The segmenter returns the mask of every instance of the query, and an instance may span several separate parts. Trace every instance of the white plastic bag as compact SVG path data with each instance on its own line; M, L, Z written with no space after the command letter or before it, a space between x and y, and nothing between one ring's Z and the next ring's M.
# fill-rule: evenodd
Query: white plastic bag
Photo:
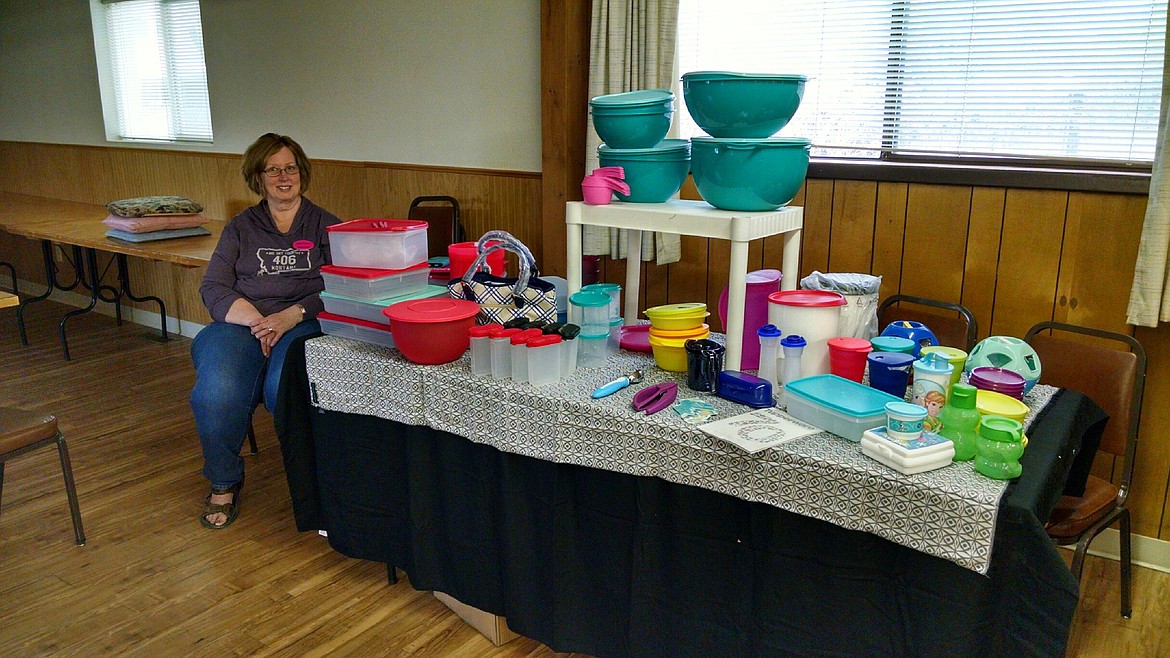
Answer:
M877 314L881 277L867 274L855 273L822 273L815 271L800 281L801 288L811 290L826 290L840 293L845 297L847 305L842 308L839 326L839 335L869 339L879 334L879 322Z

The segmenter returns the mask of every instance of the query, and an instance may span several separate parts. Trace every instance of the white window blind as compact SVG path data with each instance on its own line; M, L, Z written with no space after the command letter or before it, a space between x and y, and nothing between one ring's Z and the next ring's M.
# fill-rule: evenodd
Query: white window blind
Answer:
M803 101L792 122L778 134L813 139L813 156L926 160L1007 160L1111 164L1150 163L1154 155L1159 116L1167 0L681 0L679 24L679 71L712 70L806 74L810 78ZM683 137L699 133L680 102Z
M108 62L108 84L103 84L103 94L108 88L113 93L116 122L106 121L117 125L116 139L133 140L212 142L212 130L202 36L199 0L102 0L92 8L101 13L101 21L95 16L95 32L101 24L106 32L95 43L99 49L104 45L107 52L99 54L99 62Z

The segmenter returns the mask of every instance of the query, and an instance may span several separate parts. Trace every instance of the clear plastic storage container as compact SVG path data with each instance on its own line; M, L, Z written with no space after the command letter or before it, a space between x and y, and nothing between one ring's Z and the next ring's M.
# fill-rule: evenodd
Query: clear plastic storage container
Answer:
M899 398L874 388L831 374L823 374L794 380L785 385L785 397L788 413L794 417L854 442L859 442L866 430L885 425L886 419L885 404L892 401L901 402Z
M337 315L327 312L321 312L316 316L323 333L357 340L393 348L396 347L389 325L370 322L365 320Z
M327 291L320 294L325 310L330 313L343 316L351 317L389 326L389 318L382 312L385 308L398 302L442 296L447 294L446 286L438 286L428 285L421 290L401 296L373 301L355 299L331 293Z
M343 267L336 265L327 265L320 268L326 291L333 294L356 299L370 301L402 296L426 289L430 274L430 266L426 263L420 263L404 269L379 269Z
M400 270L412 267L428 260L427 223L422 221L395 219L357 219L327 227L333 265L351 268L366 268Z

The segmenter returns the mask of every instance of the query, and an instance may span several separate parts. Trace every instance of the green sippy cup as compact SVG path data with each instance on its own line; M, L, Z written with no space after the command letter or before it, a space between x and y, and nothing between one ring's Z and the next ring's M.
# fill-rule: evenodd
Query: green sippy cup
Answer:
M1022 426L1018 421L1000 416L985 416L980 420L979 435L976 441L977 451L974 463L975 470L988 477L995 479L1014 479L1022 473L1022 467L1018 460L1023 453L1026 445L1023 438Z

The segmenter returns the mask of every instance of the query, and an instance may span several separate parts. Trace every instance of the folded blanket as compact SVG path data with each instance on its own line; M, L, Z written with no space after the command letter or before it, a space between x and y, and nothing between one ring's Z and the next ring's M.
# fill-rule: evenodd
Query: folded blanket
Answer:
M200 213L204 208L201 203L181 196L147 196L120 200L107 203L107 209L114 215L124 217L141 217L151 215L164 215Z
M114 229L107 230L104 236L134 243L162 240L185 237L210 235L211 231L199 226L187 228L169 229L144 233L135 233Z
M110 215L101 222L111 228L133 233L143 233L168 229L175 229L188 228L205 224L209 221L200 214L166 215L149 216L133 218Z

